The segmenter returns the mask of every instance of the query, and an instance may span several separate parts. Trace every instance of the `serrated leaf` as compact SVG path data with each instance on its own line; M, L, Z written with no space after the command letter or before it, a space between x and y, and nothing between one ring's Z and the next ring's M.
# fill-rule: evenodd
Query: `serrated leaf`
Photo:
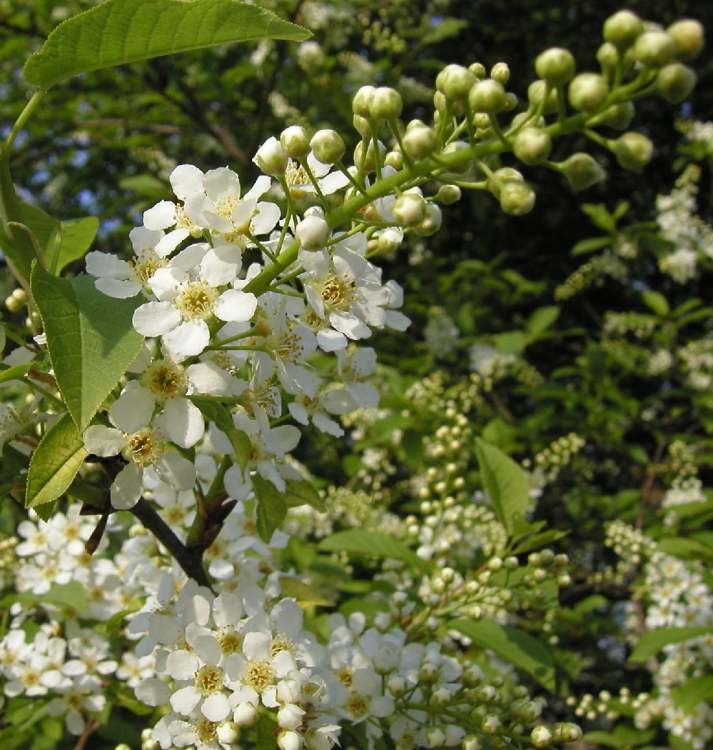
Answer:
M50 358L58 386L70 413L80 431L86 428L99 408L139 353L144 340L134 330L132 324L133 311L141 301L138 297L126 300L111 298L96 290L93 280L86 276L64 279L57 278L36 265L33 270L31 284L33 296L43 322Z
M65 414L47 430L33 454L29 466L26 489L25 506L29 508L50 503L63 495L72 483L87 454L81 437L74 422L69 414Z
M463 618L451 621L448 626L465 635L480 647L492 650L499 656L532 676L548 690L555 691L555 663L550 649L545 645L527 633L514 627L503 626L494 621L486 620L471 620Z
M709 627L665 627L649 631L642 636L629 658L633 662L644 662L663 649L666 645L684 642L713 632L713 628Z
M260 475L254 475L253 480L253 488L257 501L257 530L262 540L266 542L270 541L274 532L283 522L287 512L287 505L284 497L271 481L263 479Z
M264 39L304 40L311 35L308 30L283 20L269 11L255 5L229 0L109 0L78 14L59 24L50 34L43 46L29 58L24 68L25 80L38 87L46 88L79 74L167 55L201 49L227 43Z
M380 558L400 560L413 566L421 568L428 567L427 563L419 557L409 548L399 540L383 532L368 530L353 529L334 533L320 542L319 547L322 551L342 552Z
M495 514L511 535L526 532L529 525L525 517L531 503L527 476L520 466L497 448L478 438L476 442L476 454L484 487L492 503Z
M94 217L87 217L79 219L60 222L59 239L57 245L47 259L47 265L52 272L59 275L64 268L72 262L78 260L84 256L91 246L93 242L99 227L99 221Z
M287 480L286 484L287 486L285 499L288 507L292 507L307 504L321 512L326 512L326 507L325 502L311 482L304 480Z

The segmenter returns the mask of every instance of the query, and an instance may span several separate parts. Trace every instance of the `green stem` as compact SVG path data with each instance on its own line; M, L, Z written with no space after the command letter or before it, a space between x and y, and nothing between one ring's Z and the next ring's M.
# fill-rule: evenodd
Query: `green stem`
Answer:
M18 117L6 139L3 150L8 151L12 146L18 133L21 131L46 93L45 90L38 90L31 97Z

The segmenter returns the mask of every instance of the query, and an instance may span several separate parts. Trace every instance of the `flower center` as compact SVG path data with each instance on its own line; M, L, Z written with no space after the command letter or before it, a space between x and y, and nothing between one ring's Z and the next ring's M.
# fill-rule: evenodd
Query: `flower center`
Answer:
M211 315L213 310L213 306L219 294L217 290L202 281L194 281L186 283L175 299L175 304L185 320L205 319Z
M370 707L370 697L358 694L352 694L347 702L346 707L349 712L353 717L358 719L367 715Z
M201 718L196 721L195 727L197 738L202 742L209 742L217 739L217 724L209 721L205 718Z
M127 449L128 457L137 465L143 467L155 463L160 455L160 450L152 430L149 428L145 428L129 436L127 443Z
M145 372L142 379L147 387L158 397L164 399L169 399L186 393L187 381L183 368L169 360L156 360Z
M269 662L265 661L254 661L247 666L245 674L243 678L244 683L258 692L265 690L269 686L274 684L276 676L275 671Z
M195 688L199 690L202 695L206 696L221 690L223 683L223 673L220 668L212 665L205 665L196 674L194 682Z
M349 304L353 297L352 291L348 285L343 282L335 275L330 275L323 284L321 292L321 297L325 304L333 308L342 308Z
M336 675L339 681L347 688L351 688L352 684L352 670L348 667L342 667L337 671Z
M227 631L218 636L218 641L222 651L225 654L231 654L239 652L241 648L243 639L242 639L241 635L233 631Z
M293 651L295 644L289 639L281 634L272 639L270 649L270 653L272 657L282 651L292 652Z
M159 256L152 250L147 250L142 252L134 259L130 263L134 274L136 278L142 285L146 286L150 278L158 269L167 265L167 261Z
M281 359L289 361L294 361L300 358L303 351L301 337L294 333L287 333L278 341L276 348L276 352Z

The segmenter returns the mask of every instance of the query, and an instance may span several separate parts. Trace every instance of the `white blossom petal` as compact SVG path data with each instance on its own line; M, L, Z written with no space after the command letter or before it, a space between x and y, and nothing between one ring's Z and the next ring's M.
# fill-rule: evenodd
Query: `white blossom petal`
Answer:
M195 445L203 436L205 429L205 425L202 413L188 398L174 398L167 401L161 419L161 424L170 439L179 446L186 449Z
M210 340L210 334L208 326L204 320L194 320L182 323L163 336L163 342L168 352L174 360L180 362L188 357L195 356L203 352Z
M184 201L193 194L203 190L203 181L204 173L198 168L193 165L187 164L181 164L174 168L169 177L169 180L174 193L180 200Z
M85 264L87 273L96 277L102 277L126 280L131 278L131 267L128 262L112 254L96 251L92 251L86 255Z
M166 662L166 670L173 679L180 680L187 680L192 679L199 668L199 661L196 655L184 649L180 649L169 653Z
M134 506L140 498L142 493L141 478L141 471L135 464L131 463L125 466L116 476L111 486L110 493L111 505L118 510L125 510Z
M201 693L192 685L183 688L175 692L170 698L170 705L177 714L190 715L197 705L201 698Z
M152 393L136 381L131 381L124 389L112 406L109 412L109 419L114 426L125 433L133 433L145 427L150 423L155 405L155 399Z
M212 722L220 722L226 719L231 712L231 708L227 696L222 693L214 693L205 699L201 707L201 711L206 718Z
M176 206L173 202L167 201L161 201L143 213L143 222L145 227L150 230L162 230L172 226L176 223Z
M181 313L167 301L162 302L149 302L138 307L133 314L133 326L140 335L147 337L154 337L164 335L174 329L181 321Z
M87 451L92 454L103 457L107 457L117 455L123 450L125 443L125 437L119 430L101 425L92 425L85 430L83 437L84 446Z
M142 286L138 281L132 280L123 280L104 277L98 278L95 282L95 287L104 294L113 298L120 299L127 299L135 296L141 291Z
M223 321L232 322L242 322L249 321L253 316L257 307L257 299L254 294L233 289L229 289L221 295L216 302L214 308L215 315Z

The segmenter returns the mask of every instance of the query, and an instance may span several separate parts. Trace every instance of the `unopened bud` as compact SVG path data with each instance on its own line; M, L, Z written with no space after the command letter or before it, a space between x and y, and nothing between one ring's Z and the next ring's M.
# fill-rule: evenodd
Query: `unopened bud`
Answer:
M559 165L561 171L564 175L572 189L576 192L586 189L600 182L605 178L606 174L600 164L585 152L577 152Z
M471 64L467 69L475 76L477 80L481 80L487 77L487 71L484 65L478 62Z
M427 202L425 210L425 215L423 219L415 225L414 230L419 236L430 236L434 234L440 229L442 222L442 213L440 207L431 202Z
M310 146L309 138L306 130L302 126L294 125L283 130L280 136L280 143L285 152L293 159L300 159L308 154Z
M404 226L412 226L419 223L425 217L426 205L423 197L415 193L407 192L398 197L393 208L393 213L398 222Z
M436 134L432 128L425 125L408 129L402 138L403 148L406 154L412 158L417 159L423 159L432 153L436 146Z
M528 100L532 109L540 107L543 98L547 89L547 84L541 80L532 82L528 88ZM544 105L543 114L548 114L557 111L557 94L555 88L550 88L547 99ZM521 113L526 117L528 113Z
M667 32L673 40L675 45L677 54L684 59L692 59L698 56L702 50L704 45L704 29L699 21L691 19L684 19L676 22L667 28Z
M403 160L403 154L398 151L391 151L386 154L384 161L385 165L393 168L399 170L403 168L404 161Z
M352 109L353 113L365 118L370 118L370 109L371 99L375 90L375 87L368 85L358 89L352 100Z
M626 10L622 10L607 18L603 26L603 35L605 40L619 49L624 49L632 45L644 29L641 19L633 12Z
M433 200L445 205L449 205L455 203L460 200L462 193L461 189L457 185L445 184L440 187Z
M534 727L531 733L530 738L533 744L537 748L541 748L548 747L552 740L552 734L546 725L539 725Z
M622 103L613 105L607 108L600 116L598 121L602 124L616 130L624 130L630 125L635 113L634 103L630 102L624 102Z
M307 72L313 72L323 65L325 55L321 46L316 41L306 41L299 46L297 52L297 60L300 67Z
M341 136L337 131L329 129L324 129L316 132L312 138L309 144L316 158L320 161L328 164L332 164L342 159L346 148L345 144Z
M400 117L403 107L403 103L401 95L395 89L388 87L377 87L372 94L369 105L369 113L372 118L378 120L392 120Z
M619 60L619 54L615 45L606 41L605 43L600 46L597 52L597 59L604 71L610 71L615 68Z
M514 140L513 149L515 155L519 160L528 165L536 165L546 160L549 156L551 150L552 144L551 138L546 131L532 127L528 127L521 131Z
M520 216L528 213L533 209L535 202L535 192L526 182L508 181L500 188L499 199L500 206L504 213L515 216Z
M502 110L505 106L506 94L505 90L502 84L492 79L486 79L476 83L471 89L469 95L469 103L474 112L484 112L489 114L493 114Z
M552 85L557 86L567 83L573 78L576 67L575 60L572 54L566 49L554 47L547 50L539 54L535 61L535 68L536 72L539 77Z
M315 215L308 215L298 224L295 231L297 238L300 242L301 246L306 250L317 250L323 248L329 236L330 230L327 221L322 217Z
M364 143L359 143L355 148L353 158L355 166L362 172L369 172L375 170L375 162L376 154L373 140L368 142L366 148L364 148ZM382 162L387 149L382 142L378 142L379 158Z
M658 72L656 82L657 88L662 97L671 104L678 104L685 100L692 92L696 84L697 78L695 72L687 66L681 63L675 62L662 67Z
M505 86L508 82L510 77L510 69L506 62L497 62L491 70L490 77Z
M256 165L266 174L274 176L278 176L284 174L288 161L288 156L282 147L280 143L275 137L271 137L259 148L253 160Z
M643 33L638 37L634 46L634 58L643 65L650 67L661 67L672 61L676 53L676 45L673 39L668 33L661 31L649 31Z
M476 76L468 69L460 65L452 64L446 66L438 75L436 79L436 87L438 91L444 95L447 100L460 101L465 101L471 88L476 81Z
M599 109L605 102L609 94L609 88L605 78L599 74L591 73L582 73L574 78L569 87L569 99L570 103L575 109L586 112L593 112Z
M642 168L650 161L653 154L653 144L649 138L640 133L632 132L628 132L618 138L612 145L612 149L620 166L625 169L634 170Z

